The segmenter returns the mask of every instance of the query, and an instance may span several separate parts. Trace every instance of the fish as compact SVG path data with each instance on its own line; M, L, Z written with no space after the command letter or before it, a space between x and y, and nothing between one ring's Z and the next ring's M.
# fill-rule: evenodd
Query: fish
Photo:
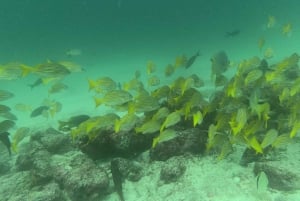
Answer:
M82 50L77 48L73 48L75 49L69 49L64 53L69 57L80 56L82 54Z
M272 144L272 147L275 148L283 147L288 145L288 143L290 143L292 139L290 137L288 133L287 134L283 134L278 136Z
M138 91L144 88L144 86L143 82L136 78L134 78L129 81L124 83L122 87L120 87L126 91Z
M127 132L133 129L138 121L139 120L138 116L137 116L133 113L128 113L120 119L115 120L114 131L117 133L121 131Z
M271 129L267 131L266 135L265 135L263 140L261 144L262 149L264 149L268 146L273 144L277 138L278 136L278 131L275 129Z
M156 66L154 62L152 61L148 61L146 67L146 71L148 75L149 75L155 72L156 70Z
M258 67L258 69L262 70L263 72L264 73L268 71L271 71L273 69L269 68L269 67L268 63L266 59L262 59Z
M5 105L0 104L0 114L3 113L5 113L11 111L10 107L9 107Z
M258 47L260 51L261 51L265 44L265 39L264 38L260 38L258 41Z
M193 127L196 127L196 125L200 125L202 123L203 119L203 113L202 115L201 111L197 111L197 112L193 114Z
M117 87L117 85L115 81L111 78L106 76L107 77L102 77L95 80L91 79L88 79L89 89L90 92L92 90L98 93L105 93L116 89Z
M246 125L248 116L247 115L247 109L245 108L239 108L236 114L232 116L232 119L229 123L231 127L233 135L236 136L242 129L242 128Z
M5 132L6 132L10 129L15 126L15 122L11 120L4 120L0 122L0 133Z
M289 36L292 30L292 24L290 23L285 23L287 24L283 25L282 30L282 34L286 36Z
M55 83L50 87L50 89L48 91L49 94L52 94L62 92L60 91L64 90L68 89L68 86L66 84L59 82Z
M194 74L190 75L189 78L192 78L194 81L194 87L199 88L203 86L204 86L204 82L198 75Z
M259 69L255 69L251 71L250 71L246 76L244 80L245 86L251 85L252 84L257 83L260 78L263 77L263 71Z
M156 120L150 120L144 123L139 127L136 127L135 129L136 133L149 134L154 133L159 131L161 124Z
M267 24L267 28L273 28L276 23L276 18L274 16L270 15L269 14Z
M85 135L88 135L89 138L92 138L96 136L93 136L94 131L101 132L99 131L106 130L113 130L114 124L114 123L118 118L119 120L119 116L113 113L109 113L107 114L102 116L98 116L92 117L78 125L78 127L74 129L71 130L71 134L74 139L82 133Z
M117 192L121 201L125 201L124 198L122 187L122 184L123 176L120 170L120 167L119 160L112 160L111 163L110 167L113 181L115 188L115 189Z
M97 107L103 104L107 106L116 106L121 105L128 102L132 99L132 95L128 92L124 90L113 90L108 92L102 97L96 97L94 98L96 106Z
M71 71L65 66L57 62L49 61L47 61L47 62L39 64L33 67L28 66L24 65L22 67L23 72L22 73L24 77L30 73L32 73L36 74L42 79L43 83L46 83L52 80L60 79L71 73Z
M63 131L69 131L73 128L77 127L83 122L89 119L91 117L88 115L77 115L75 116L74 116L70 118L66 121L58 121L59 125L58 130Z
M237 30L230 31L225 33L225 37L234 37L239 35L240 34L240 30L236 29Z
M155 114L152 116L152 120L156 121L160 121L164 119L168 116L170 112L168 108L166 107L161 107L161 108L157 110Z
M187 69L191 67L194 63L198 56L200 56L199 50L198 52L189 58L186 62L184 67Z
M0 66L0 80L14 80L18 79L22 77L22 73L21 66L23 64L16 62L12 62L7 64L1 65Z
M223 73L228 69L230 62L227 55L225 51L219 51L214 55L212 56L211 61L212 65L211 66L212 71L212 75L219 75Z
M32 111L32 107L29 105L21 103L17 103L14 107L15 110L22 112L31 112Z
M290 134L290 138L294 138L300 129L300 120L295 120L293 123L292 130L291 128Z
M62 65L66 68L72 73L77 72L85 72L86 70L86 69L81 67L79 64L69 61L59 61L58 63Z
M264 59L271 59L274 55L274 50L270 47L266 48L266 50L264 52Z
M6 119L11 120L17 120L17 116L10 111L3 113L0 112L0 116Z
M216 142L215 139L218 132L217 131L217 126L213 124L211 124L208 129L208 138L206 146L206 149L209 150L214 146Z
M13 93L6 90L1 90L0 88L0 101L4 101L9 99L15 96L14 95Z
M151 91L151 96L157 99L158 100L165 98L167 98L171 90L169 86L167 85L163 85L165 86L162 86L158 88L154 89L156 90Z
M46 110L42 112L43 116L47 118L48 118L49 115L53 118L56 114L57 113L61 111L62 109L62 104L60 102L53 100L46 99L43 101L43 105L45 105L49 107L49 110Z
M228 79L225 75L221 74L220 75L216 75L216 77L214 83L216 87L224 86L228 83Z
M44 112L49 110L51 108L48 106L42 105L44 106L40 106L36 108L31 112L30 117L32 118L42 115Z
M180 83L180 90L182 95L189 89L193 87L194 85L194 79L191 77L186 78L183 82Z
M174 66L176 70L177 68L185 66L185 64L186 64L188 59L187 58L185 55L180 55L175 58Z
M30 128L26 127L22 127L20 128L13 134L11 142L11 149L14 153L18 153L18 144L26 137L30 134Z
M255 150L257 154L259 154L257 153L263 154L263 150L260 144L255 136L253 137L249 140L248 141L249 146Z
M159 108L160 106L157 100L157 99L152 96L147 93L149 92L140 92L129 105L128 109L129 113L138 112L136 113L148 112L153 111Z
M167 129L165 130L158 135L160 136L155 137L153 140L152 144L152 148L155 148L157 144L161 143L162 142L168 141L175 138L177 135L176 136L176 131L171 129Z
M160 84L160 80L158 76L152 76L148 78L148 86L158 86Z
M43 80L40 78L39 78L35 80L36 81L31 84L28 84L28 86L32 89L43 84Z
M0 140L7 148L9 155L10 157L11 155L11 143L9 137L9 133L7 132L1 132L0 135Z
M164 129L176 124L181 120L181 116L179 111L175 111L173 112L168 115L163 123L160 128L160 132L162 132Z
M166 66L164 72L164 73L166 77L170 77L175 71L175 66L171 64L170 64Z
M262 171L258 174L257 179L257 188L258 192L267 192L268 187L269 183L269 181L268 177L265 172Z

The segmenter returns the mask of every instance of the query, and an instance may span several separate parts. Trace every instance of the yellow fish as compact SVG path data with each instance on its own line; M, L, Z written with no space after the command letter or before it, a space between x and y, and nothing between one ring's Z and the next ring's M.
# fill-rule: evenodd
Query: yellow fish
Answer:
M160 84L160 80L157 76L153 76L149 78L148 81L148 86L158 86Z
M121 105L128 102L132 99L132 95L128 92L123 90L112 90L114 91L107 92L104 96L99 98L97 97L94 98L96 106L97 107L101 105L102 104L104 104L108 106L114 106Z
M265 39L264 38L260 38L258 41L258 47L260 51L261 51L263 47L265 44Z
M151 121L148 121L143 124L139 127L136 127L135 130L138 134L139 133L146 134L158 132L160 128L160 123L158 121L154 120L149 120Z
M201 124L203 120L203 116L201 112L199 111L194 114L193 115L193 124L194 128L198 123L200 125Z
M274 16L270 15L269 14L267 24L267 28L271 28L274 27L275 23L276 25L276 20Z
M292 24L290 23L285 24L282 28L282 34L286 36L290 35L290 34L292 30Z
M60 82L53 84L48 91L49 94L58 93L62 91L67 89L68 87L68 86Z
M179 111L175 111L175 112L170 113L166 118L162 125L160 129L160 131L161 133L164 129L176 124L177 123L181 120L181 116Z
M89 89L89 90L93 90L98 93L102 93L107 92L113 90L115 90L117 87L117 85L115 81L109 77L101 77L96 80L88 79Z
M146 71L148 75L149 75L155 72L156 68L156 66L153 61L148 61L146 67Z
M6 90L1 90L0 88L0 101L3 101L11 98L14 97L14 94Z
M164 73L166 77L168 77L172 75L175 71L175 67L172 65L170 64L166 66L165 69Z

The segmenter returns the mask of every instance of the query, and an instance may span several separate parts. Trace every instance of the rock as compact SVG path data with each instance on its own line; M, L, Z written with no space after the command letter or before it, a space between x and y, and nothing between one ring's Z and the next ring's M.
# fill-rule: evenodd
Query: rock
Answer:
M30 146L23 146L22 148L22 152L20 152L17 156L15 166L16 170L21 171L31 170L33 168L35 160L36 160L35 156L41 155L39 152L41 151L48 154L48 152L44 149L40 143L35 141L31 141L30 144Z
M136 181L140 180L143 175L142 169L142 165L140 163L136 162L134 162L131 160L126 159L122 158L116 158L112 160L117 161L119 169L123 177L131 181Z
M31 180L32 185L35 186L40 185L44 185L48 183L51 181L53 173L53 169L51 166L51 155L48 151L44 150L40 150L33 155L34 162L33 163L32 169L30 170L32 179Z
M71 142L71 136L69 135L64 134L52 128L50 128L45 131L36 132L36 133L31 136L31 141L35 141L40 142L43 147L44 148L51 153L55 154L64 153L74 149Z
M31 157L27 154L26 153L21 153L23 154L19 154L17 157L15 165L16 170L20 171L24 171L29 170L33 167L33 161L32 157Z
M28 200L30 199L25 199L30 191L31 186L30 181L31 177L29 171L23 171L21 172L12 173L2 176L1 179L0 186L0 190L1 200L13 201L22 200Z
M74 201L89 200L101 200L109 191L109 178L106 169L96 165L93 160L70 145L70 142L66 136L52 129L48 129L47 131L34 133L29 142L20 148L21 152L17 155L15 165L14 172L8 174L1 177L0 191L1 199L10 201L15 200L36 200L59 201L70 200ZM129 175L134 179L140 178L138 168L133 168ZM130 168L136 166L130 165Z
M165 164L163 164L163 165L160 172L160 179L166 183L176 182L184 173L186 169L185 165L180 161L176 158L172 158L168 160L167 160Z
M0 160L0 176L5 174L9 173L13 166L13 160L12 156L10 156L7 150L7 149L4 144L0 141L0 157L1 155Z
M187 153L199 154L204 152L205 150L205 146L207 139L207 133L204 132L197 128L192 128L190 129L184 130L179 132L177 137L174 138L170 140L157 144L156 147L150 150L150 156L151 160L157 160L164 161L168 159L173 156L178 156Z
M0 164L0 176L5 174L9 172L12 167L11 166L9 162L7 161L2 161L1 159Z
M105 170L100 168L90 159L86 155L79 152L74 151L62 156L57 155L52 157L53 176L55 181L62 186L67 193L71 200L75 201L88 200L96 200L108 191L109 183L109 179L107 174Z
M41 187L36 188L31 190L30 197L28 200L43 201L65 201L69 200L63 193L58 184L53 182L50 183Z
M254 166L254 172L256 175L260 172L263 171L267 175L269 182L269 187L280 191L288 191L299 190L300 188L300 171L299 167L295 164L293 168L287 163L283 163L280 161L268 161L266 162L256 162Z
M120 157L124 157L128 158L143 152L146 150L151 148L153 136L149 135L138 135L133 132L123 132L115 133L111 131L103 131L98 133L96 137L91 141L86 137L80 139L76 142L80 150L85 153L93 159L95 160L100 159L107 158Z

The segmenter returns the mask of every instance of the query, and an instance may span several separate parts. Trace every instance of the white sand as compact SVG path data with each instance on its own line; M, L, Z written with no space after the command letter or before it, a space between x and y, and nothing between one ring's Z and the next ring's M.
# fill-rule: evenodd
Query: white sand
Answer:
M214 155L206 156L184 156L176 157L176 161L183 163L187 168L183 176L179 178L177 182L165 184L159 179L161 167L164 162L153 162L149 165L144 166L144 176L140 181L136 182L125 181L123 185L123 192L126 201L214 201L298 201L300 196L300 190L287 192L270 189L261 191L257 189L257 179L253 172L253 162L246 167L238 165L242 153L238 147L235 147L239 149L224 160L218 161ZM299 162L300 155L299 138L297 143L293 143L283 152L281 157L287 167L294 168L299 167L295 163ZM115 193L107 197L106 201L117 201L119 196ZM148 152L143 154L147 156Z

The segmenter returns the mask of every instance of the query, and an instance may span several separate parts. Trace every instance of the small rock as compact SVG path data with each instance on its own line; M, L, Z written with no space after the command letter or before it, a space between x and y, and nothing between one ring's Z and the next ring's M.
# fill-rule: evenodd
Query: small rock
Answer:
M270 161L266 162L256 162L254 166L254 172L256 175L259 173L263 171L267 175L269 182L269 187L277 190L284 191L288 191L299 190L300 188L300 171L298 167L296 165L293 169L293 167L288 167L289 165L285 163L283 163L279 161Z
M53 174L54 180L62 186L63 186L68 195L73 201L90 200L98 198L103 194L107 193L109 185L109 180L108 175L105 170L100 168L96 166L94 162L83 153L73 151L75 152L70 152L66 155L62 156L53 156L52 159Z
M46 129L48 130L38 132L31 136L31 141L36 141L42 144L42 146L46 149L51 153L56 154L64 153L74 149L72 146L71 139L70 135L67 135L60 132L52 128Z
M65 197L58 184L52 182L44 186L36 188L37 189L32 189L30 194L28 196L31 198L28 200L41 201L65 201L69 200Z
M184 173L186 169L185 165L181 162L177 160L179 159L171 158L173 159L170 159L162 166L160 174L160 179L166 183L176 182Z
M142 172L142 166L141 164L137 162L133 162L130 160L122 158L116 158L112 160L114 160L118 162L120 171L124 178L125 178L131 181L136 181L140 180L143 175Z
M155 160L164 161L174 156L178 156L187 153L199 154L204 152L205 150L207 139L207 133L205 133L199 129L197 128L191 128L193 129L189 129L179 132L177 137L174 138L170 140L157 144L156 147L150 150L150 156L151 160Z

